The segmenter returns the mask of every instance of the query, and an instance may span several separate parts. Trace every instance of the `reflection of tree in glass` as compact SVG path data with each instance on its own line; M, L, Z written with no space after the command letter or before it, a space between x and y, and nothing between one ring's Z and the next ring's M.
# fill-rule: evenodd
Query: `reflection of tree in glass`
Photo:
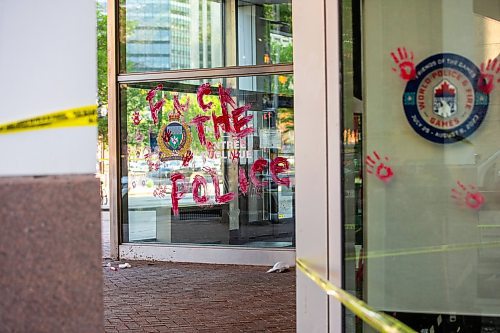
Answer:
M106 10L101 4L97 3L97 70L98 92L98 102L99 106L107 105L107 96L108 92L107 77L107 19Z
M293 59L292 48L292 10L291 3L287 3L283 4L264 4L264 17L260 19L265 22L265 28L264 41L266 46L265 53L266 55L264 61L266 63L291 63Z
M99 108L107 108L108 102L108 79L107 64L108 60L107 53L107 10L101 3L97 3L96 6L97 30L97 99ZM108 144L108 119L107 114L98 118L98 138L101 144L106 148ZM138 22L126 21L125 34L121 34L120 39L122 43L125 43L126 38L132 33L137 25ZM134 65L133 63L128 63L127 66L128 71L132 70ZM121 18L125 16L124 8L120 8L120 12ZM121 22L125 22L125 20L120 20Z
M277 112L278 112L278 121L277 128L281 131L282 135L282 139L284 144L294 144L294 112L293 108L279 108Z
M101 4L97 3L97 13L96 11L97 19L97 88L98 92L97 99L99 108L106 108L108 103L107 98L108 91L107 70L107 20L106 9ZM98 118L98 138L100 143L106 148L108 144L108 126L107 115Z

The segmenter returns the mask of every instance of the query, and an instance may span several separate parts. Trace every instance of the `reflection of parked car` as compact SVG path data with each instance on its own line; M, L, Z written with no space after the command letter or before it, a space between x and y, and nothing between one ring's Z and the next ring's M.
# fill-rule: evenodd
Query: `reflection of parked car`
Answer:
M179 170L182 166L182 161L176 160L171 160L173 161L168 161L164 162L161 164L162 168L163 168L168 171L172 171Z
M192 161L191 164L191 168L196 171L202 170L206 167L220 169L221 162L220 159L210 159L206 158L204 162L202 156L195 156Z
M167 161L161 163L159 170L154 170L147 172L146 176L153 181L155 185L161 184L165 185L166 184L170 184L170 175L172 172L179 171L182 167L182 161L175 160L171 161Z
M141 160L139 161L133 161L129 162L129 172L134 173L144 173L148 171L148 166L146 161Z

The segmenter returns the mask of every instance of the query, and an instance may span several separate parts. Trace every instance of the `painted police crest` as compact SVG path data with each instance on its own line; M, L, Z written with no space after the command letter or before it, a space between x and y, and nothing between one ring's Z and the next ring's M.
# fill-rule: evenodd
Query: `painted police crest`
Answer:
M161 154L160 158L162 161L173 160L181 160L190 148L192 140L192 136L189 127L185 122L181 121L181 114L174 109L169 116L169 123L162 125L159 132L157 139Z
M403 97L403 104L406 116L411 126L419 135L428 140L437 143L446 144L460 141L468 137L478 129L486 115L490 97L477 89L480 71L476 65L466 58L459 55L448 53L444 53L431 56L419 63L416 67L416 77L407 83Z

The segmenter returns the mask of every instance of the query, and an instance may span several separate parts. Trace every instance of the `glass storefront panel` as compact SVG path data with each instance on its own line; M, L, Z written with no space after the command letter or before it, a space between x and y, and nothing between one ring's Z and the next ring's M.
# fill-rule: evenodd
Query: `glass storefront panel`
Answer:
M342 0L343 118L344 262L344 288L380 311L384 311L409 325L418 332L500 332L500 326L500 232L499 130L500 126L500 8L498 0ZM345 313L345 332L372 332L351 314Z
M122 237L124 242L180 243L281 248L294 246L295 215L293 79L291 75L260 76L183 81L151 82L122 84L120 88L121 122Z
M120 73L150 72L186 69L215 68L233 65L254 65L292 63L292 8L290 0L270 1L234 0L230 1L214 0L150 0L146 1L130 0L121 0L120 5ZM234 1L236 11L229 11ZM235 20L229 19L226 15L235 15Z
M120 0L120 72L150 72L168 70L223 67L223 5L221 0Z
M292 7L291 0L286 0L272 1L238 0L238 62L239 66L248 65L277 64L286 63L292 63L293 59L292 20Z

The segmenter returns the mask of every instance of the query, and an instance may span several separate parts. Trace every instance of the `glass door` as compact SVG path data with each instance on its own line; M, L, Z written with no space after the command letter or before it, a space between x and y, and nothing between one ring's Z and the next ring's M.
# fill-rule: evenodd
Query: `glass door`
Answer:
M500 332L500 7L498 0L342 0L341 4L342 22L343 104L343 154L344 288L380 311L384 311L407 324L418 332ZM345 312L345 332L370 332L368 328L352 314Z

